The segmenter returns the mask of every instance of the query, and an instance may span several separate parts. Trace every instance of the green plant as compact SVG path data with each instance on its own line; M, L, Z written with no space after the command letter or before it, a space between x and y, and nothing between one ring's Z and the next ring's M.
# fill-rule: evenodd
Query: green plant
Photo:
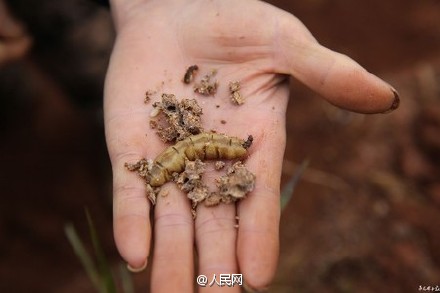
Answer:
M92 242L95 258L92 257L86 249L73 224L69 223L65 225L65 233L75 253L82 264L89 278L93 285L99 293L112 293L117 292L116 283L109 264L100 243L98 235L89 212L86 208L86 214L90 236ZM126 267L121 263L119 266L119 275L124 293L133 293L134 291L131 277Z
M291 199L294 192L295 188L299 181L302 175L308 166L309 164L309 160L305 159L301 164L298 169L294 172L292 176L282 189L280 199L281 210L283 211L287 206Z

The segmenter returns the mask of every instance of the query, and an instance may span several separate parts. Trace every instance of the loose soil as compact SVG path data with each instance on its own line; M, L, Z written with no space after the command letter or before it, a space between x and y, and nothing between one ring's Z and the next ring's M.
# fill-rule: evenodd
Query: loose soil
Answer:
M198 158L192 161L187 158L177 147L171 146L173 156L167 156L167 160L178 160L172 165L179 164L182 154L184 158L184 169L172 174L173 180L188 197L192 203L192 213L195 219L197 205L202 202L207 206L215 206L221 203L229 204L245 198L246 195L254 189L256 176L248 170L241 161L234 163L225 176L220 177L216 180L218 191L210 192L208 187L203 181L202 176L205 171L205 163ZM162 101L153 103L153 114L149 124L153 129L157 129L157 134L163 142L175 142L187 139L192 143L195 152L197 142L193 142L194 135L203 132L201 121L202 109L195 99L183 99L179 102L173 94L162 94ZM143 159L133 164L125 163L126 170L135 172L144 180L147 187L147 195L154 207L160 190L159 184L152 184L154 167L160 166L162 172L172 173L165 167L169 165L157 159ZM227 146L217 146L217 142L213 139L209 139L206 143L200 147L204 157L209 157L210 148L215 148L215 153L219 156L219 147L236 148L231 138ZM187 69L183 82L190 84L193 72L199 68L196 64ZM238 145L242 150L247 149L251 146L253 139L251 135L247 140ZM224 167L225 163L221 161L217 161L214 168L218 171ZM165 117L166 123L162 126L160 122L161 116ZM234 91L238 93L239 86L235 86ZM204 134L208 139L211 135L209 132Z
M150 122L150 126L157 131L156 132L163 142L174 142L182 140L192 135L198 134L204 131L201 121L201 116L203 113L202 109L195 99L183 99L179 102L174 94L168 94L164 93L160 102L155 102L153 105L153 113Z
M217 72L216 70L212 70L211 72L205 75L204 76L200 81L195 83L194 88L194 92L204 96L214 96L216 93L219 85L218 81L214 79Z

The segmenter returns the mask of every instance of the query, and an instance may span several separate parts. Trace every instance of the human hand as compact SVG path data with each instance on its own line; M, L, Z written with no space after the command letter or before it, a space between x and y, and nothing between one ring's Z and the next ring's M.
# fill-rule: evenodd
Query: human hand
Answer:
M351 59L319 45L302 23L292 15L265 3L253 0L138 0L134 1L114 0L111 5L118 33L106 80L104 108L107 144L112 164L114 185L114 235L119 252L132 268L139 268L146 265L154 233L154 247L151 292L192 292L194 281L194 240L197 249L198 261L198 273L212 278L213 274L228 273L242 273L244 281L252 288L261 289L269 285L274 275L277 263L280 208L279 190L285 141L285 112L289 95L288 76L292 75L337 106L357 112L370 113L383 112L398 106L397 94L389 85L367 72ZM154 158L166 147L148 126L148 118L153 104L142 105L144 92L155 89L181 97L196 98L203 108L203 128L243 138L250 134L255 138L245 165L257 176L255 189L249 197L235 205L222 205L208 208L199 204L195 223L192 219L189 200L170 182L161 188L166 197L159 196L154 211L154 232L150 220L151 205L145 195L145 185L138 177L124 168L126 162L133 163L142 158ZM216 77L220 85L215 97L198 97L191 87L181 82L186 67L197 63L201 75L212 69L218 69ZM238 107L231 104L227 87L228 81L240 81L242 85L241 93L247 98L245 104ZM208 286L200 290L209 292L229 289ZM239 228L235 228L237 215L239 219ZM236 286L230 292L240 292Z

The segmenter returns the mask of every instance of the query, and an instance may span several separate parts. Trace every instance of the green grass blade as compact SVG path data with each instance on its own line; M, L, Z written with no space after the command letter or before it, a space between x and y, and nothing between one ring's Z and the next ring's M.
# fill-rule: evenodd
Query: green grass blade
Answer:
M134 293L134 288L133 281L131 277L130 273L127 268L122 262L119 266L120 276L120 277L122 284L122 288L124 293Z
M65 225L64 229L67 237L75 253L79 259L83 266L88 276L95 288L99 291L101 291L100 277L97 269L92 258L91 258L89 254L86 250L73 225L70 223Z
M89 230L98 264L100 279L101 288L101 292L112 293L116 293L116 288L112 273L106 257L103 250L98 237L97 232L89 212L86 208L86 214L89 227Z
M309 164L309 159L305 159L301 164L297 170L292 176L283 188L281 192L281 196L280 200L281 210L283 211L287 206L291 199L294 192L295 188L301 177L304 172Z

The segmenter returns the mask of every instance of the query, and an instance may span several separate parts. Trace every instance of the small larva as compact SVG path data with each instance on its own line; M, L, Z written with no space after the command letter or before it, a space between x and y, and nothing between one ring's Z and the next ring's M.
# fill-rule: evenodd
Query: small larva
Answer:
M238 138L215 133L202 133L196 135L190 136L174 145L169 147L156 157L149 173L150 175L148 182L152 187L158 187L170 181L174 172L181 173L185 167L185 160L187 159L192 161L196 159L204 160L223 159L237 159L245 157L253 139L250 135L246 141Z
M195 74L198 70L199 69L197 65L193 65L189 67L188 68L184 76L183 81L186 85L187 84L191 83L193 79Z

